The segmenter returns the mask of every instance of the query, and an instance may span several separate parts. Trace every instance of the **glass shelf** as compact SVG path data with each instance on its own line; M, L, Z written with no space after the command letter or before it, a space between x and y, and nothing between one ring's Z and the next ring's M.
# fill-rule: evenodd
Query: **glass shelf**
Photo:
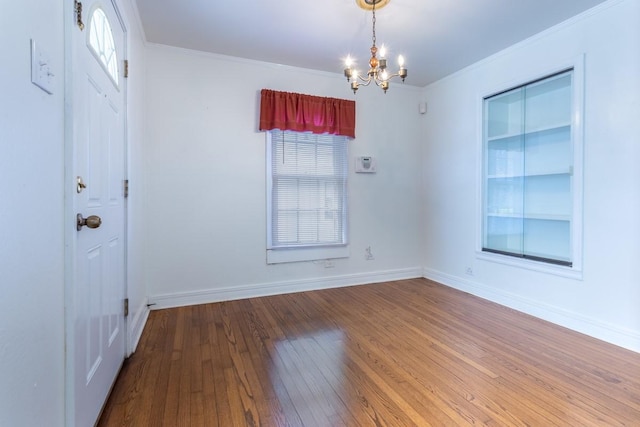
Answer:
M555 132L570 131L571 127L571 122L565 122L537 128L524 131L507 133L486 138L489 143L496 141L500 141L513 138L518 139L524 137L528 137L533 136L537 134L548 132Z
M571 221L571 214L561 214L539 213L529 213L525 214L515 213L487 212L487 216L491 217L506 218L514 218L526 220L539 220L562 221Z
M572 176L573 172L573 168L569 167L571 168L560 170L537 171L533 172L526 172L523 174L513 174L487 175L487 179L492 180L521 178L526 177L530 178L539 177L543 177L557 175L561 175Z

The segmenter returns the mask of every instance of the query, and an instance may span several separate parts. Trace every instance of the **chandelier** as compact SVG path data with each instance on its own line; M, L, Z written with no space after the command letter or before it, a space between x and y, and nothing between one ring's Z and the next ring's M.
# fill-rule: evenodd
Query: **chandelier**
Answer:
M389 80L395 77L399 77L404 81L407 76L407 70L404 66L404 59L401 54L398 58L399 69L395 74L390 74L387 70L387 62L385 48L383 44L379 51L376 42L376 3L384 3L382 6L386 5L391 0L356 0L360 7L369 8L365 6L371 5L372 15L372 45L370 49L371 55L369 62L370 67L365 77L360 75L357 70L353 68L353 61L349 55L345 62L344 74L349 82L354 93L354 95L360 86L368 86L372 81L386 93L389 87Z

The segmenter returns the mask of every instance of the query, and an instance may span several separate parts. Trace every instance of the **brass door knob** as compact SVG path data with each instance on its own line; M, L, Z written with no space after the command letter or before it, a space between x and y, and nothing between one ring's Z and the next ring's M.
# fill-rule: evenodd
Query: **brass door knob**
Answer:
M100 227L102 221L100 217L96 215L92 215L86 218L83 217L79 212L77 215L77 231L81 230L83 226L87 226L89 228L94 229Z

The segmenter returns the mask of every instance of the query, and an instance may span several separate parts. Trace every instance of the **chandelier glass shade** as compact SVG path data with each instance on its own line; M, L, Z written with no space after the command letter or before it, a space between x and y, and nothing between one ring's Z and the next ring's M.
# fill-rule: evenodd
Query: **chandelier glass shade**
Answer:
M401 54L398 58L399 70L391 75L387 69L386 51L383 44L380 49L376 46L376 4L384 1L382 0L357 0L358 4L364 1L367 5L371 3L372 17L372 45L370 49L371 56L369 60L369 69L365 76L361 74L353 67L353 60L349 55L345 62L344 74L351 86L354 95L360 86L367 86L373 82L382 89L386 93L389 87L389 80L395 77L399 77L404 81L407 76L407 70L404 66L404 59ZM384 2L388 4L388 0Z

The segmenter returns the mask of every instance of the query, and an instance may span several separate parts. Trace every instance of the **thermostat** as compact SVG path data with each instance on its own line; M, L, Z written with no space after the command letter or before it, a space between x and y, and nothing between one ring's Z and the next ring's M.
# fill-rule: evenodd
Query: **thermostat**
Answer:
M376 173L376 162L374 158L370 156L359 156L361 157L356 157L356 161L355 168L356 173Z

